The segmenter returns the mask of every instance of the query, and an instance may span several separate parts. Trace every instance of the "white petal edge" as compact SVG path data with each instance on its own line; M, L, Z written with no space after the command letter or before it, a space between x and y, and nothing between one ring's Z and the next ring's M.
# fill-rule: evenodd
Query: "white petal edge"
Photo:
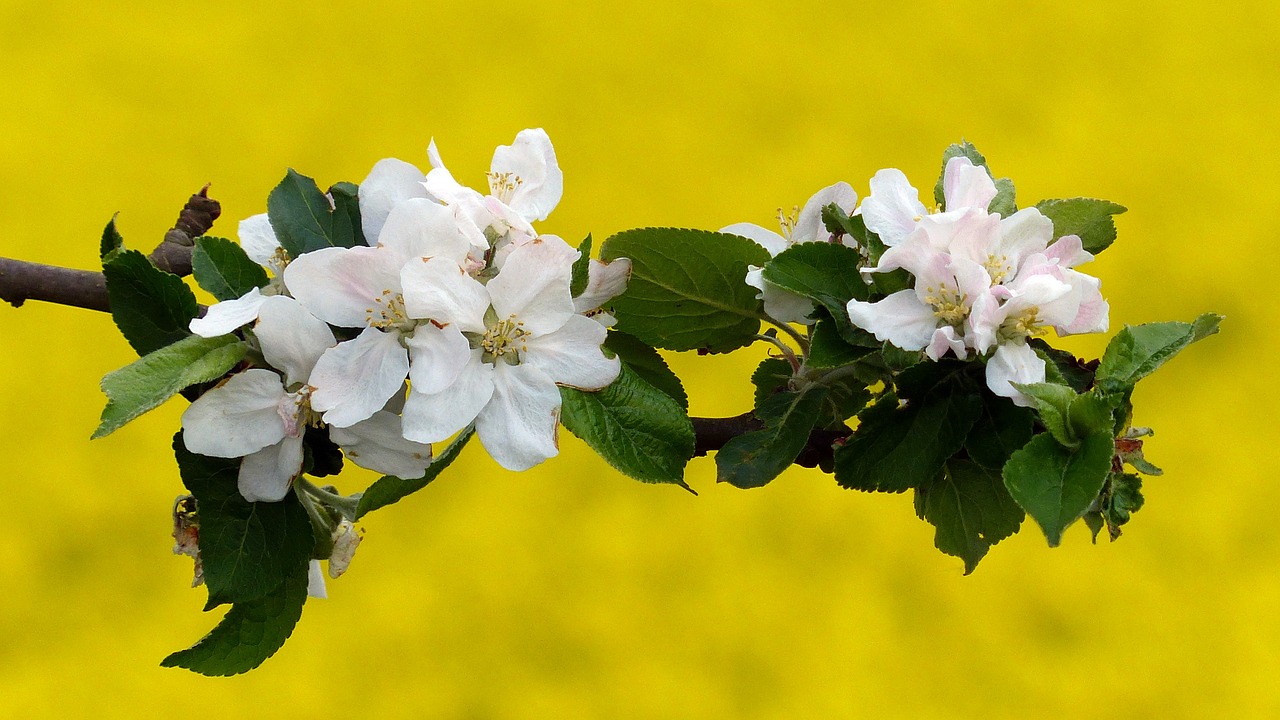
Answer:
M602 389L616 380L621 369L619 358L606 358L600 347L607 337L607 329L598 322L581 315L573 315L560 329L545 335L529 339L524 361L540 370L555 383L590 391Z
M516 471L526 470L558 454L557 431L561 401L560 393L555 383L540 370L530 363L514 366L502 365L494 369L494 396L476 418L477 435L488 453L505 469Z
M301 471L303 460L303 441L300 437L286 437L279 443L267 447L245 457L241 464L238 476L238 489L243 498L250 502L278 502L288 494L292 481Z
M986 365L986 380L988 387L994 394L1012 399L1015 404L1024 407L1030 407L1034 404L1031 399L1012 386L1013 382L1024 384L1044 382L1045 378L1045 362L1026 343L1001 344Z
M346 428L330 427L330 439L343 448L346 457L357 465L373 471L406 479L415 479L423 476L432 459L432 450L429 444L413 442L403 437L400 417L390 412L379 411L367 419Z
M194 334L208 338L224 335L252 322L257 319L259 311L266 298L257 287L235 300L220 302L210 306L204 317L192 319L189 324L189 328Z
M409 370L408 351L400 344L398 333L386 333L373 328L367 328L355 339L338 344L323 354L312 371L309 384L315 388L311 395L311 405L314 410L322 412L324 421L337 427L347 427L367 418L382 408L395 393L401 389Z
M280 415L280 406L286 395L278 374L266 369L250 369L233 376L222 384L208 391L190 405L182 415L183 439L185 446L192 452L207 456L229 458L242 457L279 442L285 435L285 421Z
M288 386L306 382L317 361L326 350L336 344L336 340L328 325L311 314L295 299L283 296L267 297L260 311L254 334L258 340L264 357L271 366L284 372Z
M277 252L281 247L278 239L269 221L267 214L263 213L249 217L239 222L237 233L242 248L251 259L259 265L270 266Z
M411 198L427 198L428 194L422 183L426 177L416 166L395 158L387 158L377 162L359 186L358 197L363 232L367 244L376 245L383 227L393 209L398 203Z
M494 392L493 365L481 362L481 350L472 350L471 358L453 383L439 393L431 394L416 392L411 388L402 412L403 434L405 438L422 443L440 442L447 439L472 422L491 399Z

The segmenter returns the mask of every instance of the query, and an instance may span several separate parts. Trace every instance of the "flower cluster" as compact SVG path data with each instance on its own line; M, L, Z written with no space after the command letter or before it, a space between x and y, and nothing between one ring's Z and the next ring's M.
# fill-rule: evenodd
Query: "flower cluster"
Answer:
M432 141L429 173L396 159L380 160L359 187L358 200L365 246L323 248L291 258L282 248L266 214L243 220L239 230L245 252L275 275L267 286L213 306L190 329L205 338L243 330L255 349L249 365L197 399L183 415L183 438L190 451L214 457L242 458L238 489L248 501L281 500L304 467L304 439L309 429L324 431L356 465L405 478L421 477L431 461L431 446L472 425L486 450L505 468L521 471L557 454L556 434L561 400L558 384L595 391L612 383L621 365L601 350L610 320L598 307L624 289L631 264L590 262L587 287L574 298L570 285L579 253L557 236L537 234L531 223L545 219L561 199L563 179L549 137L541 130L526 130L493 154L487 194L460 185L445 167Z

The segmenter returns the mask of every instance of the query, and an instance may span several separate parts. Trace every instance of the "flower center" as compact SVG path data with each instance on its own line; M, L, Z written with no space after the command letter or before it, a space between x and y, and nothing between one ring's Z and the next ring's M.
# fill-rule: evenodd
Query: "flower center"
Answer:
M512 365L519 364L519 353L527 351L527 338L532 334L523 328L524 323L517 320L515 314L506 319L498 321L488 326L480 342L484 361L494 363L500 360Z
M777 208L777 216L782 232L783 238L790 240L798 223L800 208L797 206L792 206L790 213L786 213L782 208Z
M366 309L366 321L368 326L384 330L398 330L406 333L416 327L416 321L407 316L405 308L403 295L387 289L373 301L373 307Z
M296 392L286 393L277 406L277 413L283 422L287 436L300 437L307 427L319 427L322 423L321 414L312 409L310 403L310 396L314 388L310 386L304 385Z
M992 284L995 285L1002 284L1012 273L1013 269L1007 255L989 255L983 267L988 271Z
M965 302L967 298L957 289L943 286L937 287L926 287L924 302L932 308L936 317L945 324L958 328L963 324L969 313L969 309Z
M1021 311L1006 320L1001 326L999 333L999 337L1002 342L1010 342L1022 340L1028 337L1036 337L1046 335L1049 329L1044 326L1038 316L1039 306L1032 306Z
M487 173L491 194L503 203L509 203L516 190L523 184L523 179L511 172L496 173L491 171Z

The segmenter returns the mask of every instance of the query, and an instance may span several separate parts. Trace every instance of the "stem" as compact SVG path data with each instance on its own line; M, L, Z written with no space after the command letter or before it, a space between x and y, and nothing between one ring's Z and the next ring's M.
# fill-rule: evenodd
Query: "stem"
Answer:
M352 497L344 496L330 492L314 484L300 476L295 482L295 489L300 487L307 494L324 504L335 509L345 518L351 522L355 522L360 499L358 496Z
M782 323L767 317L765 321L786 333L796 342L797 346L801 348L802 353L807 354L809 347L809 343L807 339L787 323Z
M791 365L793 372L800 372L801 363L791 348L776 338L776 336L768 334L756 334L754 338L771 343L778 348Z

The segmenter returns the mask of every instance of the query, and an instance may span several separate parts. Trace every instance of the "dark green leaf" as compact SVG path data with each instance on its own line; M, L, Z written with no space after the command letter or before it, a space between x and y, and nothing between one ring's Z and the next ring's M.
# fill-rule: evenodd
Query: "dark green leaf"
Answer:
M311 525L306 511L292 491L279 502L248 502L238 491L238 477L241 460L206 457L187 451L180 432L174 437L174 449L183 483L196 500L199 519L199 549L209 596L206 610L224 603L241 603L259 600L278 588L301 566L306 567L314 547Z
M1086 393L1078 396L1072 400L1069 408L1068 415L1072 433L1077 437L1082 437L1096 433L1108 433L1114 435L1113 430L1114 423L1112 407L1104 400L1094 393Z
M765 423L766 428L734 437L716 453L717 482L725 482L742 489L761 487L767 484L789 467L805 446L813 429L826 393L822 388L811 388L806 391L777 393L767 398L754 414Z
M110 254L119 250L123 247L123 239L116 226L116 217L114 216L104 229L101 239L100 246L100 259L105 262Z
M206 676L231 676L252 670L274 654L290 636L300 617L307 598L308 564L304 562L291 569L286 579L266 595L254 601L236 603L213 630L191 648L171 654L160 663L164 667L181 667Z
M1094 510L1089 510L1081 517L1091 534L1091 542L1096 545L1097 538L1100 532L1106 525L1105 520L1101 512Z
M684 409L688 409L688 398L680 380L657 351L634 337L614 330L608 336L603 347L612 352L642 379L670 396Z
M852 216L834 202L822 207L821 216L825 229L834 236L852 235L855 241L862 239L858 236L865 233L865 223L860 234L855 225L861 224L861 216Z
M358 186L348 182L340 182L330 187L329 194L333 199L333 233L336 244L347 247L367 245L363 232L358 196Z
M1051 547L1059 545L1064 529L1083 515L1100 492L1109 472L1114 451L1114 441L1109 431L1085 437L1076 449L1063 446L1047 433L1036 436L1022 449L1014 453L1003 469L1005 485L1015 500L1041 527Z
M693 455L695 440L692 423L683 408L668 394L641 379L634 371L624 365L619 378L612 384L597 393L562 387L561 421L572 433L583 440L612 466L627 475L643 482L672 483L686 487L683 478L684 468Z
M769 396L786 388L793 375L792 367L787 361L779 358L767 358L758 365L751 378L752 383L755 387L755 398L754 403L756 407L761 406Z
M925 357L923 352L901 349L886 341L881 346L881 358L888 369L895 372L901 372L919 364Z
M801 243L792 246L775 257L764 266L763 279L784 289L811 299L828 310L844 340L853 344L875 347L879 345L870 334L850 323L847 306L850 299L866 300L869 296L869 286L863 281L859 272L861 261L858 251L840 244L826 243Z
M1131 515L1141 509L1144 504L1144 498L1141 491L1142 481L1138 475L1126 473L1113 473L1110 477L1102 506L1102 515L1105 520L1112 542L1121 535L1121 527L1131 519Z
M855 375L843 374L835 379L820 378L817 382L826 390L826 396L821 406L817 420L817 426L827 429L840 429L845 427L844 421L860 413L871 399L871 394L863 381Z
M1078 235L1081 239L1084 250L1094 254L1100 253L1112 244L1118 233L1112 216L1126 212L1127 208L1109 201L1087 198L1071 198L1069 199L1043 200L1035 206L1043 214L1052 221L1054 228L1054 237L1059 238L1068 235Z
M113 320L129 343L141 356L189 336L188 324L197 315L198 305L194 294L179 277L157 268L141 252L122 249L108 256L103 268Z
M92 435L94 439L108 435L142 414L154 408L187 387L219 378L239 363L246 351L246 344L229 335L207 338L191 335L186 338L142 357L130 364L103 377L100 386L109 399L102 413L100 424Z
M1004 487L999 471L961 460L950 460L944 471L916 489L915 504L917 515L935 527L935 546L944 553L961 558L964 562L966 575L971 573L993 545L1017 532L1025 515Z
M197 239L192 255L192 265L193 275L200 287L221 301L237 299L253 289L265 286L268 282L267 272L249 257L238 244L226 239L205 236Z
M1046 381L1069 386L1078 393L1084 393L1092 387L1094 380L1093 368L1096 364L1087 363L1068 352L1051 347L1041 339L1035 338L1028 343L1046 363Z
M281 244L291 257L296 258L302 254L327 247L352 247L355 241L349 207L340 218L336 218L328 199L312 179L290 169L282 182L273 189L268 198L268 217L273 230ZM354 221L357 228L360 222L358 216Z
M619 328L652 346L681 351L703 349L713 352L727 352L752 343L763 315L756 289L744 283L748 265L764 266L770 254L747 237L696 230L668 228L649 228L625 231L606 240L601 249L601 260L610 261L624 256L632 260L632 271L626 292L612 301Z
M835 323L825 311L820 311L820 317L814 325L810 340L810 348L804 364L810 367L824 369L836 368L853 363L873 352L875 348L850 344L843 339Z
M469 427L457 436L443 452L435 457L423 476L416 479L404 479L393 476L385 476L374 483L361 495L356 512L357 519L370 512L397 502L412 493L421 489L434 480L445 469L454 462L466 444L474 434L473 428Z
M1192 324L1179 322L1153 323L1135 326L1127 326L1110 341L1098 367L1096 381L1103 392L1118 393L1132 387L1140 380L1150 374L1190 344L1217 332L1221 316L1213 314L1204 314Z
M592 237L589 233L578 247L580 257L574 263L572 267L571 290L571 296L576 297L586 289L589 279L590 258L592 246Z
M1033 413L1031 409L1017 406L1009 399L988 393L983 395L983 411L965 442L965 449L972 460L988 468L999 471L1013 452L1026 445L1033 435Z

